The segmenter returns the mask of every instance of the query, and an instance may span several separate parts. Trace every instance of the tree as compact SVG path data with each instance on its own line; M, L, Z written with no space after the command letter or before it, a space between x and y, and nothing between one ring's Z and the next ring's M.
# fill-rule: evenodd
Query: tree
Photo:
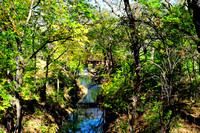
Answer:
M39 0L37 1L33 0L31 1L2 1L1 4L0 20L1 18L0 27L1 32L0 34L2 45L0 46L2 58L1 59L2 65L1 69L3 73L1 73L2 78L1 81L1 89L2 91L0 96L3 100L1 107L4 111L10 106L9 103L14 108L16 105L17 117L17 122L14 126L18 128L18 132L22 132L22 104L24 100L28 97L28 99L34 99L38 100L38 93L44 93L41 96L42 101L46 101L46 91L45 86L40 92L36 90L38 90L38 86L35 86L38 81L36 78L41 79L36 76L38 69L36 64L38 60L36 58L38 54L41 58L46 58L46 82L48 77L49 66L53 57L55 53L60 55L54 58L59 59L67 50L64 45L69 45L65 42L70 40L76 42L80 42L80 40L87 40L80 37L87 32L82 24L77 21L81 20L78 18L79 14L82 14L81 18L92 17L89 11L86 12L87 7L81 6L84 5L90 6L84 3L84 1L73 3L73 7L69 8L70 3L63 1L43 1ZM9 102L11 98L16 102ZM70 11L73 11L73 14L70 14ZM60 48L65 50L61 52Z
M138 26L136 21L137 17L137 15L135 14L133 14L133 9L131 9L131 4L130 6L129 0L125 0L123 1L124 9L126 13L126 17L124 14L125 17L120 17L120 16L120 15L116 13L113 7L108 1L104 0L112 9L112 11L115 15L119 16L122 22L123 21L126 21L128 28L126 28L128 33L131 45L130 47L132 52L133 52L134 56L134 60L133 64L134 68L133 67L132 73L136 73L137 77L136 75L136 85L135 88L132 88L132 92L130 92L134 94L131 97L132 101L131 108L133 108L131 112L130 110L130 116L131 114L132 118L130 121L130 132L134 132L133 129L133 127L135 119L137 104L137 93L140 92L141 84L141 79L142 75L141 71L140 54L140 48L141 48L140 44L140 40ZM131 79L134 80L135 80L135 79Z
M199 13L200 9L199 0L187 0L189 12L190 10L190 13L192 8L193 12L193 21L195 25L197 36L198 34L198 38L200 38L200 18ZM200 48L200 44L198 41L197 46L198 51L200 54L200 49L199 46Z
M104 0L111 8L113 13L120 18L122 22L126 22L130 35L130 40L134 54L135 66L133 70L136 72L137 77L135 77L137 84L134 84L133 88L135 88L133 97L133 105L132 118L135 118L134 115L140 114L142 109L135 105L145 106L145 99L151 98L146 95L150 92L154 98L155 97L151 103L155 108L155 117L158 121L156 129L159 125L162 132L169 132L172 123L175 117L178 113L177 110L180 110L180 106L182 99L186 99L190 97L189 95L185 94L185 91L196 92L192 89L198 81L196 74L195 75L197 68L193 67L193 73L191 74L192 63L194 67L197 55L197 54L194 50L194 44L198 42L196 38L195 27L192 21L192 17L187 7L185 2L178 2L173 4L168 1L152 0L154 1L138 1L137 5L140 12L134 10L137 6L134 4L130 4L129 1L124 1L124 8L127 16L121 16L114 10L116 5L112 4L105 0ZM103 88L104 94L106 98L110 97L116 100L122 97L115 97L115 95L119 94L118 90L122 92L128 89L122 84L129 84L126 82L121 83L117 79L119 78L115 74ZM187 83L180 82L189 75L190 79L191 88ZM106 100L105 105L114 108L113 101ZM134 124L130 122L129 126L132 133ZM130 76L126 76L128 81L133 82L134 78L131 81L128 77ZM155 118L150 118L153 123L155 123ZM138 64L141 70L136 70ZM185 90L183 85L189 86ZM113 92L116 88L117 94ZM141 15L143 17L137 17L137 15ZM151 54L154 58L149 58ZM144 47L143 51L139 48ZM138 14L135 16L132 14L134 13ZM122 101L130 102L123 99ZM153 129L154 131L154 127L149 127ZM142 83L142 86L138 86ZM153 101L155 101L155 105Z

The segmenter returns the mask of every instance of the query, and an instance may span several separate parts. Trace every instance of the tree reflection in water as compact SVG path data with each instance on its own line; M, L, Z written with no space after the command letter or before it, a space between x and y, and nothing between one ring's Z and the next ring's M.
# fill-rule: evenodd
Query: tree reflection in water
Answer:
M77 107L73 113L73 114L69 119L67 123L65 123L61 131L62 132L71 133L69 132L80 133L99 133L103 132L104 114L104 110L98 107L89 107L89 104L86 103L96 103L97 101L97 97L99 93L100 89L100 86L96 85L95 86L93 81L92 83L92 79L90 76L86 75L82 75L79 79L79 80L84 86L88 87L88 94L80 101L81 105L84 105L85 103L85 106L77 106Z

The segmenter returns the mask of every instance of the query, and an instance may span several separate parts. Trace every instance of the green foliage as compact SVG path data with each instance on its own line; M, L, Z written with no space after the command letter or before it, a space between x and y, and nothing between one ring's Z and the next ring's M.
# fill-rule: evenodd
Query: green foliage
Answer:
M145 114L146 120L150 123L154 123L155 124L157 120L158 121L161 114L162 116L161 108L162 110L162 103L160 102L155 102L153 103L148 103L147 106L153 108L150 110L151 111ZM156 125L152 125L155 126L156 126Z
M12 98L11 94L10 96L8 92L12 92L11 91L13 88L8 82L6 79L1 79L0 90L0 100L1 98L0 107L0 111L7 111L5 110L9 107L11 107L10 102L10 100L14 100L14 98Z
M88 32L88 27L82 24L90 19L94 19L93 12L89 9L94 8L89 4L88 4L83 0L73 3L62 1L53 0L49 1L36 1L31 4L32 1L28 0L24 1L20 0L18 1L4 1L0 3L0 39L1 43L0 48L0 74L1 78L0 83L0 110L1 114L0 119L3 117L8 107L13 106L9 103L17 96L20 100L20 103L26 103L26 101L35 101L40 105L42 90L46 90L44 95L48 98L41 104L47 104L51 105L60 103L65 107L70 107L69 100L70 97L66 96L69 90L74 88L74 84L69 77L67 79L68 74L63 66L67 66L71 68L68 72L73 74L83 68L82 62L85 60L85 53L84 49L85 43L90 43L86 35ZM33 104L36 115L42 115L42 109ZM56 85L57 75L60 79L60 88L55 87ZM49 132L46 126L42 125L40 129L44 132ZM23 115L30 115L26 111L22 110ZM58 125L50 125L51 129L55 127ZM27 108L24 104L22 108L23 109ZM15 116L14 119L18 117ZM56 132L52 130L51 132Z
M47 100L42 102L50 104L63 104L70 106L69 100L65 98L65 93L73 89L74 84L71 78L79 76L70 77L69 75L75 75L85 67L85 60L89 59L94 60L103 60L107 63L98 66L96 74L104 77L105 81L102 86L103 107L109 108L118 113L127 112L128 106L135 90L138 76L136 73L140 69L141 73L140 81L141 85L141 89L134 95L138 96L137 103L139 105L136 110L140 112L146 112L145 115L146 120L149 124L149 131L153 132L156 127L161 124L165 125L169 124L174 113L172 109L167 110L163 109L168 106L172 106L176 110L175 106L178 102L192 98L195 99L193 94L198 95L198 88L200 80L199 71L199 58L195 48L198 41L192 15L185 1L178 1L174 3L169 3L172 1L152 0L140 0L131 4L134 19L135 29L130 30L128 23L127 18L123 12L119 13L123 17L119 18L104 10L100 13L90 4L86 0L64 1L53 0L49 1L39 1L39 6L36 1L32 4L38 6L31 10L31 0L26 0L10 1L9 0L0 2L0 39L1 43L0 48L0 112L5 113L7 108L11 106L11 102L17 93L21 102L31 100L41 101L40 93L45 89ZM138 62L133 60L137 52L139 53L140 68L136 68ZM121 132L125 132L128 124L121 121ZM129 48L137 45L141 48L136 52ZM131 37L137 37L138 44L132 44L134 38ZM46 126L41 126L42 132L47 132ZM35 108L37 115L41 115L42 111ZM120 4L118 12L124 7ZM59 89L57 86L57 79L59 79ZM56 124L50 126L56 128Z
M120 69L115 73L116 74L111 76L113 77L109 79L109 81L104 83L102 87L102 96L104 97L104 101L103 106L106 108L113 108L114 111L118 111L127 110L127 101L130 99L126 99L131 96L131 91L133 88L133 84L131 80L131 74L129 73L130 69L130 66L126 63L124 63L121 69Z

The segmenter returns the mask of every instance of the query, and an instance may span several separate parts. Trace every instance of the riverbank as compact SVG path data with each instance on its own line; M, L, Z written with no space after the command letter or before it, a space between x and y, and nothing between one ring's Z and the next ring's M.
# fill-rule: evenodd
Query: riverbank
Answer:
M104 113L103 109L99 108L97 101L97 97L99 93L100 89L100 87L99 85L95 85L93 77L91 76L86 72L84 73L87 73L83 75L78 79L77 83L80 89L81 87L83 92L85 92L85 95L82 96L82 100L81 98L76 105L76 108L73 113L69 119L63 126L60 130L62 132L66 131L69 132L77 132L75 131L82 132L95 132L100 131L98 132L103 132L103 128L102 124L101 126L99 125L103 123L104 117L103 119Z
M50 82L44 86L45 85L41 83L40 87L42 88L46 87L46 99L45 101L41 101L39 94L36 99L31 98L21 99L21 102L23 110L22 126L24 132L58 132L59 128L62 127L63 123L66 122L73 112L74 111L73 107L74 103L76 103L81 99L87 95L88 89L84 86L77 80L68 75L67 71L63 71L58 75L60 75L59 82L57 82L57 77L55 77L53 73L50 73L48 79ZM16 112L14 108L9 108L6 113L5 118L1 119L0 130L2 132L8 132L7 128L10 128L10 130L15 130L11 128L14 127L15 123L14 118ZM41 71L38 75L37 79L45 77L44 72L45 71ZM57 85L57 84L59 83L59 89ZM77 94L76 96L73 94Z

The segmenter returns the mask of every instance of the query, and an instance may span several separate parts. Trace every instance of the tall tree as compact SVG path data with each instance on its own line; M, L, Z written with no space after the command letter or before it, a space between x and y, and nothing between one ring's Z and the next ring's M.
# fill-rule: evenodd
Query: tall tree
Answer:
M42 56L46 55L47 59L47 64L46 79L48 76L48 68L51 63L52 58L54 52L58 55L54 58L59 58L63 55L63 51L58 52L56 47L64 48L64 53L68 49L63 45L69 45L64 42L71 40L79 44L84 44L80 41L85 40L83 35L87 31L81 23L83 19L91 18L91 12L86 10L89 5L82 1L73 3L73 7L69 8L70 2L60 1L55 0L51 1L19 0L21 1L1 1L0 14L0 20L1 18L0 27L1 32L0 35L0 39L2 43L0 47L2 56L1 61L5 63L1 68L4 73L0 73L3 78L1 84L1 90L4 90L4 93L0 93L1 98L5 99L1 106L5 111L9 106L9 102L14 108L16 105L16 110L17 114L15 128L17 126L18 132L22 132L22 104L25 99L35 99L34 95L38 95L39 91L36 94L37 87L34 86L33 77L37 77L36 74L38 70L33 62L36 62L36 55ZM44 102L46 95L46 90L45 88L40 91L44 94ZM14 99L16 102L10 102L9 99Z
M195 25L196 31L197 34L199 39L200 39L200 13L199 15L200 9L200 1L198 0L187 0L188 4L188 7L190 11L192 8L193 12L193 21ZM199 54L200 52L200 42L198 42L197 47Z
M137 93L140 92L141 84L141 72L140 55L140 48L139 39L138 30L135 23L136 21L134 17L133 12L130 5L129 0L124 0L125 10L127 15L128 21L128 25L130 28L130 34L131 36L130 41L132 45L131 48L134 53L134 57L135 71L137 75L136 80L137 78L136 85L132 98L133 101L132 102L133 110L131 112L132 119L130 121L130 132L132 133L134 132L134 128L133 128L136 116L137 102Z

